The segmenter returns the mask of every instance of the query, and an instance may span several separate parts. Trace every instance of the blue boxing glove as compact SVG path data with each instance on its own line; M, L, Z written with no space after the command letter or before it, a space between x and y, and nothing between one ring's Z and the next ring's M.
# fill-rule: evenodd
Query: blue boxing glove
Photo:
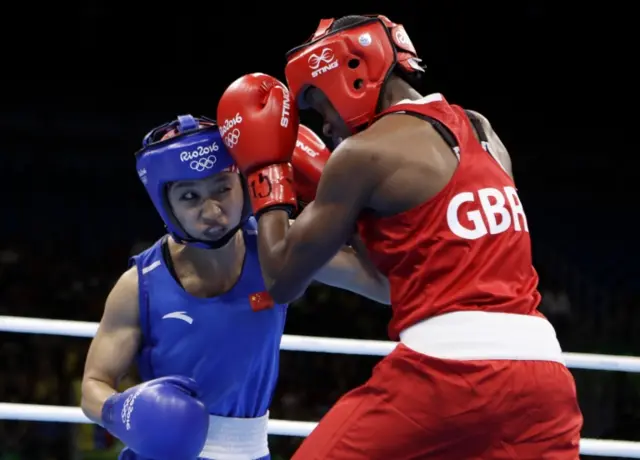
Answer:
M149 381L133 387L121 393L116 393L107 399L102 410L102 420L104 427L139 455L157 460L195 460L203 448L208 434L209 415L203 403L197 399L197 386L195 381L189 378L180 376L168 376Z

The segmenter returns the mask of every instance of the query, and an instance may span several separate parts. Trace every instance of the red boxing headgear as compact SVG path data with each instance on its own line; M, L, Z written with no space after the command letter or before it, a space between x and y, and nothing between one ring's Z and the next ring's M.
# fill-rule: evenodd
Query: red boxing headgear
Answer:
M377 110L382 87L389 77L396 65L408 72L422 72L415 49L402 25L394 23L384 16L367 16L362 22L329 31L335 19L323 19L310 41L288 52L285 73L288 85L295 99L301 108L307 107L302 97L306 88L315 87L324 93L352 131L359 126L367 124L372 120Z

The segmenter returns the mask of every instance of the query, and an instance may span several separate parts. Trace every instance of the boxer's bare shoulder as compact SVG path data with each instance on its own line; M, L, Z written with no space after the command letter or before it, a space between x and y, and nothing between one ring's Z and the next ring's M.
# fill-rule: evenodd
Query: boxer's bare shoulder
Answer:
M444 140L431 125L416 117L400 113L383 116L366 130L348 139L345 143L349 142L348 154L360 163L360 174L372 177L376 187L371 190L368 207L381 214L391 214L403 211L422 203L436 194L446 185L456 169L458 162L452 150Z
M471 114L475 115L480 122L486 134L491 152L496 156L498 160L506 170L513 179L512 165L510 156L505 146L495 131L486 117L478 112L472 110L468 110Z
M107 298L103 315L100 325L107 327L114 325L138 325L139 315L139 303L138 270L134 265L122 274L112 289Z
M139 300L138 273L135 265L123 273L112 289L107 298L98 330L92 342L87 360L88 367L97 362L101 362L98 367L105 367L104 359L118 367L122 359L131 361L134 354L137 350L140 338L139 313Z

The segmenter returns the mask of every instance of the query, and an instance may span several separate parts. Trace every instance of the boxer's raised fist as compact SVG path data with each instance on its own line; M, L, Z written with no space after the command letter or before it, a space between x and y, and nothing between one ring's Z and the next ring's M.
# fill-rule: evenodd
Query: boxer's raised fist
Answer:
M294 182L297 198L304 203L309 203L315 199L316 192L322 171L329 158L331 153L321 139L310 129L300 124L292 161L294 172Z
M217 110L217 117L222 138L242 173L247 177L254 211L256 215L272 206L295 208L296 199L292 183L292 168L290 163L297 135L299 121L296 107L288 88L278 80L266 74L254 73L239 78L228 87L220 99Z

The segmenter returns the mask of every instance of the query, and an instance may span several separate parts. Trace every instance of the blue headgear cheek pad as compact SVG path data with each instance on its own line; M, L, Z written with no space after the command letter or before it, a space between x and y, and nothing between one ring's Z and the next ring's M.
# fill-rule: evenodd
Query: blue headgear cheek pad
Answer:
M204 179L212 175L226 170L235 164L233 159L224 146L217 126L211 126L195 132L187 133L152 144L139 151L137 155L137 172L151 199L170 233L182 240L190 239L175 217L170 207L167 196L167 188L170 183L179 181Z

